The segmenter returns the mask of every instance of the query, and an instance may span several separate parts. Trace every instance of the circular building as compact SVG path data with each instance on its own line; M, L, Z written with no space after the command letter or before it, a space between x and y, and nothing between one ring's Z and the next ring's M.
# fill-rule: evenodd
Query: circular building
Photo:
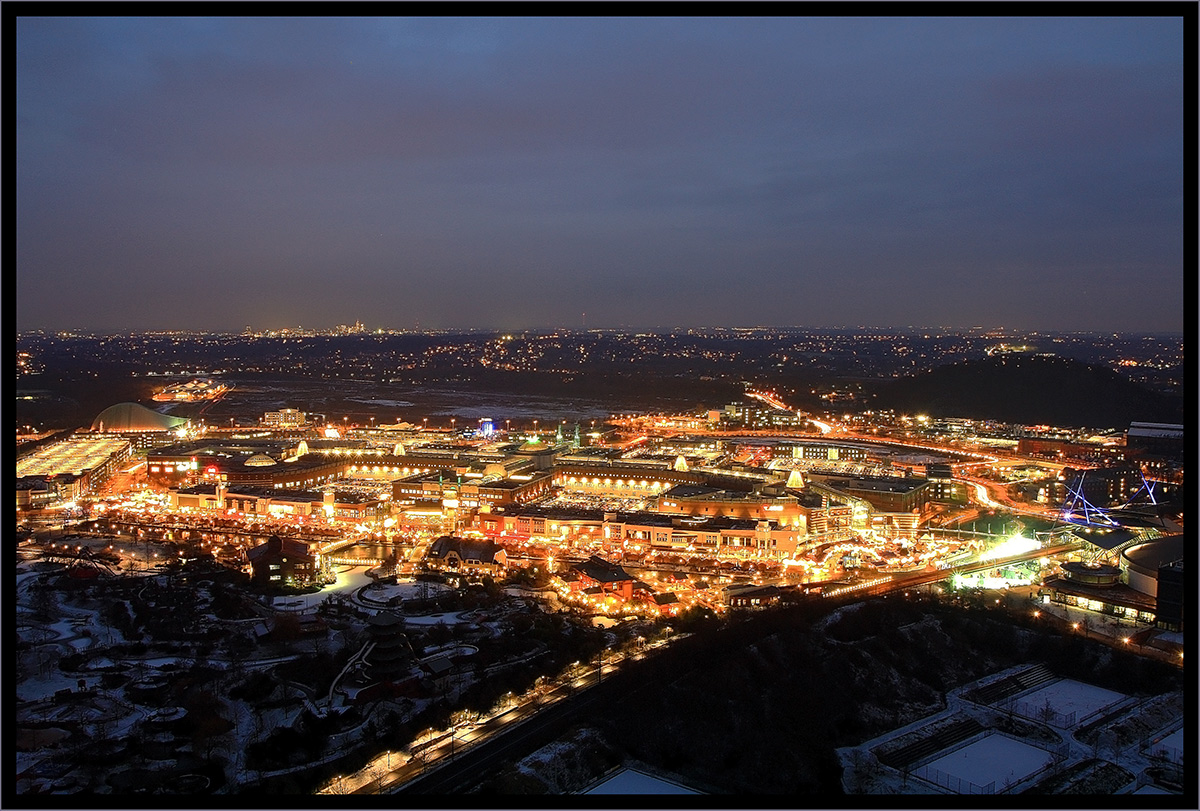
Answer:
M1121 553L1121 568L1126 571L1128 585L1135 590L1151 596L1158 596L1159 568L1182 559L1184 555L1183 535L1170 535L1128 548Z
M1121 572L1119 568L1111 565L1096 563L1087 563L1079 561L1069 561L1060 565L1067 579L1073 582L1082 583L1099 586L1113 586L1119 582Z

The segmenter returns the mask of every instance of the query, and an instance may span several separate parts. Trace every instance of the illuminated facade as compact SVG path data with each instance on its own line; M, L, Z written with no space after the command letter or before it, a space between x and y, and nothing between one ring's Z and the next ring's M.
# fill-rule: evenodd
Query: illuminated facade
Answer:
M793 495L770 495L723 490L701 486L682 485L674 487L660 495L656 502L657 510L662 513L712 517L725 517L758 520L769 520L780 526L793 527L803 535L807 530L807 512Z
M287 408L277 411L265 412L262 421L264 425L275 428L296 428L303 427L306 423L306 413L296 409Z
M40 480L63 499L70 500L97 490L132 456L132 446L128 439L122 437L86 435L39 447L32 452L18 458L16 468L18 484L23 480Z
M425 558L428 564L439 569L496 575L502 572L507 565L507 554L503 546L488 540L474 540L447 535L438 538L430 546Z

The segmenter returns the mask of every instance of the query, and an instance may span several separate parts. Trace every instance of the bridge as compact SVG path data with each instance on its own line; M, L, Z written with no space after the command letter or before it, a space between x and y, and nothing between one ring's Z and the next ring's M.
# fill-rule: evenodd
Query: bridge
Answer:
M1083 545L1082 541L1077 540L1040 548L1015 555L985 561L977 560L934 572L920 572L905 576L892 576L827 592L825 596L830 597L843 596L848 593L855 593L865 597L881 596L889 593L931 584L945 580L959 574L967 574L1029 561L1077 550Z

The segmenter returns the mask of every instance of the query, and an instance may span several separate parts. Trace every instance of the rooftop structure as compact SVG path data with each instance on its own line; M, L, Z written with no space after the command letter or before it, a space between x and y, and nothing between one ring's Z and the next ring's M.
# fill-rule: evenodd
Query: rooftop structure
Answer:
M42 477L66 474L79 474L97 468L117 456L128 455L130 444L128 440L120 437L75 437L65 441L44 446L18 460L16 470L18 478L29 476Z
M191 402L216 398L228 391L231 386L208 378L198 378L186 382L169 385L154 394L153 400L163 402Z
M448 535L437 538L430 546L425 558L432 563L454 569L477 569L496 570L503 569L507 562L507 554L502 546L487 540L475 540Z
M186 419L163 414L134 402L126 402L111 406L103 410L94 420L91 427L93 431L111 433L138 432L167 432L188 424Z

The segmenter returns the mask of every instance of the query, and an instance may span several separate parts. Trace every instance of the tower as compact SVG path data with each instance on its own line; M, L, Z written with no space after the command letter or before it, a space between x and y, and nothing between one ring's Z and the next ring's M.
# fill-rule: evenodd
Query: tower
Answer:
M369 677L382 682L399 682L411 666L413 655L411 645L403 632L404 620L393 613L381 612L368 620L368 628L373 647L366 657L367 673Z

